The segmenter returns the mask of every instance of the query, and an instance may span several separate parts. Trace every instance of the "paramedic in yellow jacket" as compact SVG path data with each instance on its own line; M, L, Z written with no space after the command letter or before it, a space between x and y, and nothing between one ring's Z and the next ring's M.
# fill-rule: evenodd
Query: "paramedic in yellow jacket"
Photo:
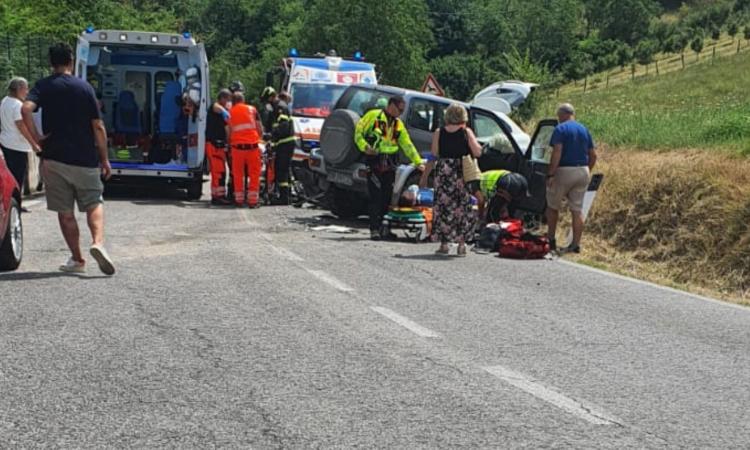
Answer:
M369 170L368 183L371 240L390 239L395 236L390 233L386 233L382 226L382 219L388 208L395 179L395 171L399 163L399 149L420 170L425 170L421 157L413 144L403 123L399 118L404 111L406 106L405 100L399 96L394 96L389 99L387 106L383 109L375 109L368 112L361 118L356 127L355 134L355 142L359 150L365 154L365 160Z

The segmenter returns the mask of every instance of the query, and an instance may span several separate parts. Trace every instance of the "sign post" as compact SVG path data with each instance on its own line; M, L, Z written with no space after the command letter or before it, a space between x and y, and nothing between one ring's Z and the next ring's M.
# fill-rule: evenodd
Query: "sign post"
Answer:
M422 92L434 95L441 96L445 96L445 93L443 89L437 81L433 74L429 73L421 89Z

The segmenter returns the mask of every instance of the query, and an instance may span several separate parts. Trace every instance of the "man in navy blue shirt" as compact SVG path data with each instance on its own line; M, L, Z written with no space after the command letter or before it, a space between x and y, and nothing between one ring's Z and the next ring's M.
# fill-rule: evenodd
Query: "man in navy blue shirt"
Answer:
M559 106L557 114L560 123L553 132L550 143L553 148L552 155L548 171L547 196L547 209L548 235L552 250L556 249L555 234L563 199L567 199L568 205L572 215L573 235L573 241L565 251L579 253L584 224L583 209L583 201L590 179L590 172L596 163L597 155L592 137L586 128L575 120L575 111L572 105L566 103Z
M69 45L60 43L49 48L49 58L53 71L51 76L38 81L27 97L22 110L23 119L42 151L40 155L43 160L43 177L47 187L46 194L48 209L57 213L61 231L72 255L59 269L64 272L79 273L86 271L79 240L79 231L75 215L76 202L80 212L85 212L92 237L91 255L97 262L102 272L108 275L114 274L115 269L104 247L103 178L108 179L112 173L108 157L107 136L94 90L86 81L73 76L73 50ZM38 131L31 114L41 107L43 136Z

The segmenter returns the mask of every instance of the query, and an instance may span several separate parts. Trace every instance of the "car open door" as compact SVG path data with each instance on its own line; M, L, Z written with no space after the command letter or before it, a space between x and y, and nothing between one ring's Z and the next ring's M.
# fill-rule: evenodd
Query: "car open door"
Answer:
M193 168L199 167L203 163L205 154L205 135L207 119L207 113L209 105L208 91L209 87L209 75L208 62L205 48L203 43L198 43L197 45L189 47L188 51L189 57L189 68L194 68L198 70L197 79L188 76L188 93L192 100L197 102L198 112L195 120L189 120L188 127L188 167Z
M89 42L81 37L79 37L76 50L76 55L75 76L86 81L89 55L90 51L90 46Z
M539 122L535 131L528 149L525 154L525 166L522 172L527 179L529 186L529 196L524 199L519 203L519 207L523 210L539 214L542 214L546 208L546 185L548 169L552 152L550 142L554 129L558 124L558 120L546 119Z

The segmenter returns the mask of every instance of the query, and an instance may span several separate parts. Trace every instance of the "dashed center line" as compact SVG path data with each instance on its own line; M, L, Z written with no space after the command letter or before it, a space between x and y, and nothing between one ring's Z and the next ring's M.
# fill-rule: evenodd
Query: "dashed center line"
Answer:
M529 377L502 366L483 367L484 370L509 384L526 392L571 414L596 425L621 425L621 422L594 406L566 396L550 388L545 386Z
M275 246L275 245L268 244L272 250L273 250L278 254L283 257L292 262L302 262L305 260L298 255L284 248Z
M318 279L340 291L345 292L353 292L354 289L332 276L323 271L309 269L305 268L306 271Z
M411 320L387 308L372 306L371 309L412 332L417 335L422 337L433 338L439 337L439 334L414 322Z

